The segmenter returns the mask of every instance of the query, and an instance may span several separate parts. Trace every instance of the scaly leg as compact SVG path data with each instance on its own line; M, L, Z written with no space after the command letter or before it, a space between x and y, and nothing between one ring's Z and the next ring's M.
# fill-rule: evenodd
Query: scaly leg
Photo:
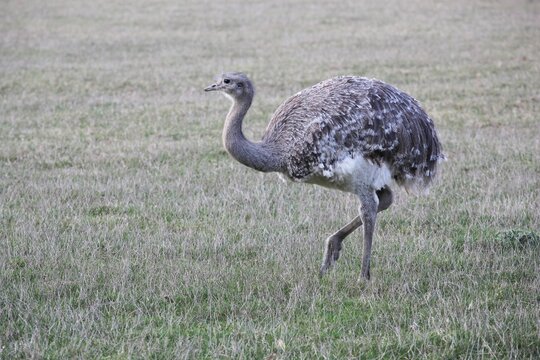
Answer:
M361 277L368 280L370 279L370 265L372 241L375 228L378 205L378 197L374 194L360 194L361 204L360 210L364 228L364 249L363 253Z
M323 263L320 269L320 276L323 276L333 265L337 261L339 257L340 251L342 247L342 240L355 230L362 225L362 221L359 215L349 223L326 239L326 246L325 253L323 259Z
M357 216L349 223L326 239L326 247L322 265L320 269L320 276L324 275L334 264L338 260L342 246L342 241L355 230L362 225L362 220L360 216ZM389 187L384 187L376 192L378 199L378 212L385 210L393 203L393 196Z

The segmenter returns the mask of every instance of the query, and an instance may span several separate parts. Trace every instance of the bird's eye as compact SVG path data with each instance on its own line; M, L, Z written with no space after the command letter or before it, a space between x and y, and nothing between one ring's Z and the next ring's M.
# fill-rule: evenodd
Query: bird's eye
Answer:
M239 87L243 87L245 85L241 82L240 82L236 85Z
M225 79L222 81L226 84L229 84L230 83L230 79Z

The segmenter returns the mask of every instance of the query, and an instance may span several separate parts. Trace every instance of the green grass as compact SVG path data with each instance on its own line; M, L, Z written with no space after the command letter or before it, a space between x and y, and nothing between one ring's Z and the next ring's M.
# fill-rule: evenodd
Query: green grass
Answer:
M457 1L436 4L426 0L381 2L357 1L238 2L190 1L75 2L3 1L0 17L0 326L0 358L242 358L246 359L437 358L540 358L540 62L540 3L536 1ZM358 282L362 244L360 231L347 239L337 267L322 280L317 277L325 238L356 215L358 204L354 197L312 186L281 183L275 175L259 174L233 161L221 147L221 130L228 105L225 100L202 92L220 71L244 71L254 79L258 94L244 126L248 137L260 138L271 113L286 97L325 78L341 74L363 75L388 81L419 99L435 121L449 160L429 197L410 197L399 191L394 206L380 215L374 243L371 282Z

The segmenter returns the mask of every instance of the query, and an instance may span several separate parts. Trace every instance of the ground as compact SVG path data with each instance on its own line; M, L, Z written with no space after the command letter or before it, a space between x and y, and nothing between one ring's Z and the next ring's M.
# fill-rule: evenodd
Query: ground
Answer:
M540 354L540 211L540 92L540 2L520 0L431 2L427 0L254 2L238 1L22 1L3 1L0 20L0 358L306 358L538 358ZM316 82L337 75L356 75L380 78L416 97L435 121L448 159L429 196L412 197L398 190L394 206L380 215L374 241L370 282L358 282L362 247L361 231L346 239L338 266L321 280L317 277L326 237L357 215L358 203L353 196L310 185L284 184L274 175L257 173L233 161L221 147L221 130L229 102L202 92L221 71L243 71L253 79L258 92L245 124L247 137L259 139L273 111L285 98Z

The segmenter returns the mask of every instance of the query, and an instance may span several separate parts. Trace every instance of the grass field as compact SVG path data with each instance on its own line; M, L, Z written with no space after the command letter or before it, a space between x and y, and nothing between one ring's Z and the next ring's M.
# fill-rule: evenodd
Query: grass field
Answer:
M540 357L540 4L539 0L473 1L277 1L12 1L1 1L0 26L0 358L112 358L239 358L243 359L444 358L527 359ZM354 74L382 79L417 97L434 119L448 158L441 177L428 197L411 197L398 190L395 206L380 215L373 250L371 282L359 282L362 239L360 231L347 238L338 266L322 280L317 277L325 238L357 214L358 204L354 197L313 186L282 183L275 175L258 173L235 162L222 150L221 131L229 103L220 96L201 91L222 71L244 71L254 80L258 94L246 120L245 131L252 140L260 137L274 109L288 96L316 82L335 75Z

